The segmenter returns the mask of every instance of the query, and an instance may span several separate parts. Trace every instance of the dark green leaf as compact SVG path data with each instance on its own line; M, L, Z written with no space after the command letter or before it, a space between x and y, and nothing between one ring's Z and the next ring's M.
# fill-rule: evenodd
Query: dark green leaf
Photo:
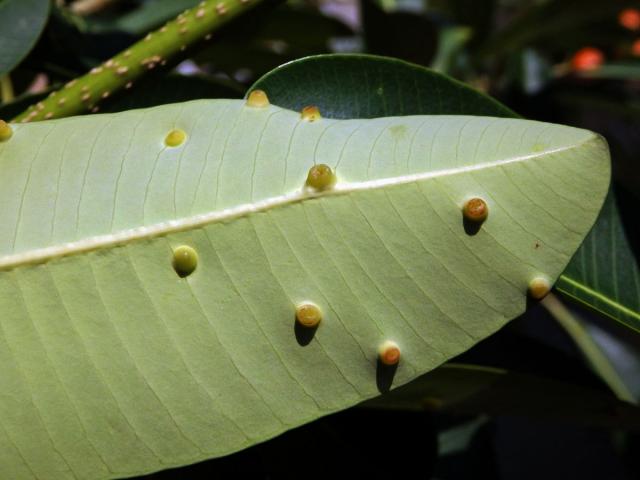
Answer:
M305 58L284 65L263 76L250 88L266 90L272 103L297 111L310 104L317 105L324 116L332 118L370 118L397 115L442 114L470 114L504 117L517 116L512 111L495 100L476 91L464 84L431 70L398 60L368 55L322 55Z
M563 293L586 304L640 332L640 271L629 232L625 231L619 208L614 195L610 192L597 221L594 227L557 283L557 288ZM630 212L632 216L638 212Z
M49 12L50 0L0 0L0 75L11 71L29 52L35 44L45 25Z

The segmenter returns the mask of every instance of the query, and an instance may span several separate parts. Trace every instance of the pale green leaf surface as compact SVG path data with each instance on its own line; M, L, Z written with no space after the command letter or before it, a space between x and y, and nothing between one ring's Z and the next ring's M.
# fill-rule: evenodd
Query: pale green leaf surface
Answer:
M0 145L0 313L0 470L15 478L101 478L133 475L233 452L325 414L348 407L377 394L377 345L389 338L399 343L403 354L392 385L401 385L465 350L525 310L527 282L536 274L557 278L595 220L608 186L609 154L602 138L585 130L522 120L456 116L416 116L359 120L300 121L299 114L276 107L250 108L240 101L214 99L120 113L15 125L13 137ZM294 331L294 305L310 299L324 310L324 318L312 341L303 347ZM316 195L301 188L313 162L335 166L339 181L334 191ZM476 235L466 234L460 208L468 196L483 196L490 207L490 216ZM177 276L171 265L172 247L188 243L200 254L197 270L185 279ZM163 138L173 127L187 131L188 139L180 148L164 148Z
M471 115L513 117L517 115L495 100L448 77L427 69L395 59L368 55L333 54L308 57L289 62L264 75L250 88L266 90L274 103L284 108L299 109L311 103L318 106L325 116L333 118L372 118L380 116L411 115ZM605 206L591 232L556 285L561 292L572 296L636 330L640 330L640 292L638 263L623 227L624 223L614 204ZM604 107L590 104L594 109Z

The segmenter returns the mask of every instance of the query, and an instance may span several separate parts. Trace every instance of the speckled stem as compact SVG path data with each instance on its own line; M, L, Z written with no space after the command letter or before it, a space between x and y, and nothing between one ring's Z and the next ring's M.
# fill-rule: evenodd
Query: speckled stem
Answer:
M264 0L205 0L195 7L182 13L161 28L149 34L143 39L84 75L67 83L62 89L52 92L46 99L30 107L13 119L13 122L28 122L65 117L89 111L98 111L100 102L121 89L130 88L135 80L147 72L165 64L170 59L197 42L210 39L211 33L230 20Z

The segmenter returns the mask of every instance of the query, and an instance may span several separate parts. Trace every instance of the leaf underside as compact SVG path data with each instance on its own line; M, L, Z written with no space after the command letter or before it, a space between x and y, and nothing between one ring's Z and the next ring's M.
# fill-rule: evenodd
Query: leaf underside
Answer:
M392 386L403 384L465 350L525 310L527 283L537 275L556 280L595 220L608 186L609 154L601 138L586 130L522 120L456 116L418 116L356 120L301 121L300 114L276 107L252 108L240 100L200 101L106 115L15 125L13 137L0 145L0 313L0 427L0 469L12 478L107 478L139 474L227 454L378 394L389 371L377 367L377 346L386 339L396 340L403 353ZM294 323L295 305L305 300L317 303L325 315L313 338L305 342ZM335 190L318 194L301 188L313 162L334 166L339 180ZM466 231L460 210L467 198L484 197L491 214L476 234ZM185 244L199 252L195 273L181 279L172 268L172 249ZM186 143L172 149L164 146L164 137L175 127L186 131Z
M372 118L380 116L411 115L473 115L507 117L518 117L514 112L490 97L450 78L430 70L395 59L361 54L331 54L307 57L287 63L264 75L250 88L267 91L271 100L279 106L296 110L308 105L310 101L319 107L325 116L332 118ZM625 232L623 219L617 207L621 200L614 201L612 190L592 230L556 283L557 290L635 330L640 332L640 272L629 232Z

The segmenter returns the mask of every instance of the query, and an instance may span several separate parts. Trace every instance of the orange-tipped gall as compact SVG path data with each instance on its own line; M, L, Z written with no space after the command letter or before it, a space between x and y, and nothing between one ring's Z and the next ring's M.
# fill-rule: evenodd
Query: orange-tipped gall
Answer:
M551 290L551 285L548 279L541 276L539 276L532 279L529 284L528 289L529 296L533 299L540 300L546 296Z
M304 327L311 328L317 327L322 319L322 312L318 306L310 302L300 303L296 308L296 319L298 323Z
M246 106L257 108L261 108L269 106L269 100L267 94L262 90L254 90L250 92L250 93L246 101Z
M400 349L398 345L394 342L390 340L387 340L380 345L378 352L379 359L382 364L389 366L397 365L400 359Z
M310 105L303 108L301 112L301 119L309 122L313 122L321 119L322 118L319 110L317 106Z
M484 200L478 197L474 197L466 201L463 207L463 215L466 220L479 223L483 222L487 219L489 211L488 206Z

